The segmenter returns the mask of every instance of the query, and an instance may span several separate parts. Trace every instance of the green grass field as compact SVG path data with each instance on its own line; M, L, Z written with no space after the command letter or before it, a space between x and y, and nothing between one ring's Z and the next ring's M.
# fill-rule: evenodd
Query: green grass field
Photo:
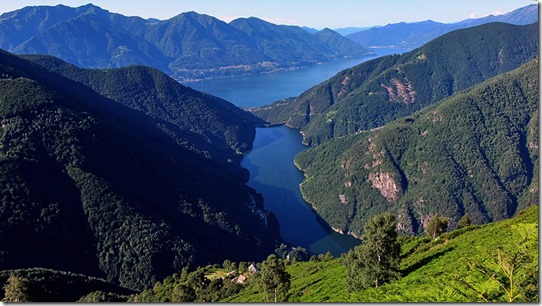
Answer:
M534 206L518 214L515 218L481 226L473 226L447 233L434 240L424 237L402 237L403 260L401 266L402 278L390 284L358 292L346 292L346 271L339 258L324 262L299 262L287 266L287 270L291 275L290 302L480 302L488 301L505 302L511 299L516 302L538 302L538 206ZM240 293L222 300L226 302L262 302L264 297L250 281ZM505 271L512 271L507 277Z

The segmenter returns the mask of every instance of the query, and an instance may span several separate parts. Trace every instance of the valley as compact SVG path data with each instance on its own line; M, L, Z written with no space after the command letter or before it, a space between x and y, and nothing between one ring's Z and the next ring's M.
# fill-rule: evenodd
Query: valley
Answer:
M231 17L226 20L189 10L166 19L129 17L89 4L78 7L56 6L32 6L0 14L0 59L0 301L15 302L538 302L539 113L539 43L538 6L530 5L505 13L451 23L403 22L374 27L313 28L272 23L269 18Z

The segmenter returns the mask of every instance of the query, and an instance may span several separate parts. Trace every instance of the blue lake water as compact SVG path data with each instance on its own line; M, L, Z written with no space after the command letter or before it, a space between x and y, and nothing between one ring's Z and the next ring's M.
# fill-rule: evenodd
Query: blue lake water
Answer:
M293 164L294 157L306 148L302 143L302 137L298 131L284 126L266 128L258 128L253 148L245 157L242 162L242 166L248 169L251 174L248 184L263 195L266 209L273 211L279 220L281 236L289 243L301 246L316 254L322 254L330 251L334 256L338 256L361 242L349 235L342 235L331 230L327 224L321 220L308 204L303 200L298 186L303 180L304 176Z
M298 130L288 128L284 126L265 128L257 128L253 149L245 155L241 165L250 171L249 185L263 195L265 208L273 212L279 220L281 235L288 243L301 246L316 254L322 254L330 251L334 256L338 256L359 244L359 240L347 235L342 235L333 231L302 198L299 187L304 178L303 173L296 168L293 161L296 155L307 148L302 143L302 137ZM370 57L344 59L295 71L225 79L209 80L183 84L198 90L206 92L222 98L242 107L258 107L286 98L296 96L331 77L342 70L374 58ZM401 53L405 50L377 50L379 56L395 53Z
M241 107L256 107L268 104L286 98L297 96L312 87L333 76L338 72L344 69L352 67L366 60L375 57L367 57L363 58L354 58L344 59L317 65L307 68L293 71L232 78L219 79L185 83L182 84L197 90L209 93L222 98L235 104Z

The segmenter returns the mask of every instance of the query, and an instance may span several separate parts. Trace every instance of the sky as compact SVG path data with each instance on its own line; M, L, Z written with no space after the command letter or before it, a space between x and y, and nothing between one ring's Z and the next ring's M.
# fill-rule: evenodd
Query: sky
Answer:
M369 0L191 0L0 0L0 13L10 12L27 6L50 5L62 4L68 6L75 7L91 3L111 12L129 16L139 16L145 18L155 18L165 20L187 11L194 11L201 14L207 14L227 22L240 17L256 17L277 24L305 26L321 29L326 27L334 29L345 27L361 27L381 25L400 22L413 22L431 20L447 23L460 21L465 19L484 17L490 14L502 14L537 2L532 0Z

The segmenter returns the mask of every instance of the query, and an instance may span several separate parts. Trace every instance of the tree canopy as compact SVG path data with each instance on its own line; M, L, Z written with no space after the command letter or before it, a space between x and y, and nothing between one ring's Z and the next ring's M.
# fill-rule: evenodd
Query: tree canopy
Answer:
M288 301L288 291L290 287L290 274L286 271L284 261L273 254L272 254L263 262L260 270L257 275L257 280L259 288L265 293L266 302L284 302Z
M397 240L396 223L396 219L391 213L387 212L373 217L365 226L362 238L363 243L347 253L344 257L344 261L348 272L347 285L348 290L352 291L372 287L378 287L386 283L399 277L400 245Z

